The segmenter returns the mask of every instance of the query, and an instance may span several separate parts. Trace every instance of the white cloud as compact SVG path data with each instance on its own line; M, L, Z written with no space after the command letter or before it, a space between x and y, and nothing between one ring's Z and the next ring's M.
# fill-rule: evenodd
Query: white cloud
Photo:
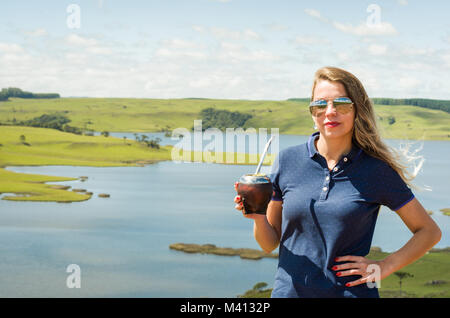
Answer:
M85 50L89 53L97 55L108 55L113 54L113 51L109 48L98 46L93 46L88 48Z
M345 33L351 34L359 36L369 36L390 35L394 35L398 34L397 30L390 23L386 22L381 22L372 26L370 26L364 22L356 26L351 24L347 23L346 24L334 21L332 24L336 29Z
M162 42L163 46L174 49L192 49L201 48L205 47L203 45L198 43L177 38L172 39L168 40L163 40Z
M374 55L385 55L387 51L387 47L386 45L372 44L370 46L369 44L368 50L369 54Z
M69 34L65 39L65 43L70 46L73 47L73 46L84 49L86 53L97 55L109 55L113 54L113 49L102 44L97 40L93 38L86 37L75 34Z
M160 48L155 51L155 57L170 58L181 59L186 58L190 58L201 59L206 57L206 54L202 52L198 51L175 50L174 49L166 48L162 47L164 48Z
M297 35L293 42L296 44L301 45L307 45L324 44L328 44L330 41L326 38L320 36L300 35L298 37Z
M409 91L413 91L417 89L422 85L423 85L422 81L418 79L411 76L406 76L408 77L403 77L399 78L398 83L398 87L404 91L411 92Z
M440 56L443 62L446 67L450 67L450 52L446 52L448 53L445 53Z
M90 38L85 37L75 34L71 34L66 37L66 43L71 45L80 46L92 46L97 45L97 40Z
M326 18L322 17L321 13L317 10L308 8L304 10L305 13L314 18L320 19L324 21L329 21Z
M43 28L39 28L34 30L25 32L26 35L32 37L40 37L48 35L47 30Z
M442 38L445 43L450 44L450 34L448 34L442 37Z
M325 18L318 10L312 9L305 9L304 12L308 15L325 23L330 24L336 29L342 32L359 36L369 36L392 35L396 35L398 32L392 24L388 22L380 22L369 26L367 22L363 22L356 26L349 23L343 23Z
M208 55L204 50L204 45L192 41L188 41L178 38L173 39L168 39L160 41L160 47L155 51L154 56L159 58L182 59L191 58L196 59L200 59L204 58Z
M195 31L200 33L204 33L206 30L206 28L202 26L197 25L193 25L192 28Z
M278 31L276 32L288 30L290 28L286 25L277 23L271 23L269 24L263 25L272 31Z
M200 33L208 33L212 35L219 40L233 40L237 41L256 40L260 40L262 39L261 35L254 31L250 29L240 30L232 30L227 28L217 27L205 27L196 25L191 27L195 30Z
M430 56L432 55L437 51L433 48L428 47L426 48L420 47L406 46L402 48L401 53L402 55L411 56Z
M279 57L272 53L266 50L260 49L248 49L242 45L228 42L221 42L220 46L220 50L217 55L218 59L224 62L233 63L241 63L270 61L274 62L279 60Z
M20 45L13 43L1 43L0 41L0 52L5 53L23 53L24 51L24 50Z

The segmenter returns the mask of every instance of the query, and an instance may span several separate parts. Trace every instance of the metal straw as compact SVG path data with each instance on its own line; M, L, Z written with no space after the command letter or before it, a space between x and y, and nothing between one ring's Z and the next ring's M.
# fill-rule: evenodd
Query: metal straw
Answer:
M260 170L266 154L268 150L269 146L271 142L274 137L275 136L272 136L267 143L263 152L261 156L260 161L257 167L255 174L258 174Z

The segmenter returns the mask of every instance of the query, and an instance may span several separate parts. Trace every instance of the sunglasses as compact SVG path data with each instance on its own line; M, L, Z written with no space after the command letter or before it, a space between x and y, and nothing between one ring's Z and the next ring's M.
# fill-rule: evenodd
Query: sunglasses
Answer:
M334 99L332 103L337 112L341 114L346 114L350 112L353 108L353 104L354 104L350 98L346 97L341 97ZM323 99L319 100L318 100L311 102L309 106L311 114L315 117L319 117L325 113L328 105L328 101Z

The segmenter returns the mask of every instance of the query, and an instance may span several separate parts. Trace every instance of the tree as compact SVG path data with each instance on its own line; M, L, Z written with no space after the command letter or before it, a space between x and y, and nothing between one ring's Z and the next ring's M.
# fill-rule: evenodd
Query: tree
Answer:
M24 98L30 98L45 99L56 98L60 98L60 95L56 93L35 93L24 91L19 88L11 87L7 88L3 88L1 92L0 93L0 100L8 100L9 97Z
M102 134L100 135L102 135L106 137L110 136L109 135L109 132L108 131L104 131L100 133Z
M217 110L211 107L204 109L199 113L202 119L202 130L205 130L209 128L217 128L224 131L227 128L231 128L244 127L245 123L252 117L252 115L239 112L231 112L227 110Z
M402 280L409 277L413 277L415 276L407 272L401 272L399 271L394 273L399 279L400 293L401 296L402 294Z
M145 143L149 137L146 135L141 135L141 137L140 141Z
M21 135L20 138L21 143L25 143L26 139L25 135Z
M6 89L2 89L0 92L0 101L7 101L9 97L8 93Z

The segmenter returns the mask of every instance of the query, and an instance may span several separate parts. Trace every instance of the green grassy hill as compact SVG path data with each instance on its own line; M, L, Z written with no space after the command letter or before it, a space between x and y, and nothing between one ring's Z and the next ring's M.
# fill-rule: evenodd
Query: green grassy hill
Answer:
M70 98L50 99L46 100L11 98L10 101L0 102L0 123L9 124L34 118L43 114L62 113L71 120L70 125L85 129L116 132L123 131L143 132L171 130L180 127L191 129L194 119L200 119L199 114L201 110L210 107L217 109L239 112L252 115L251 119L246 122L243 128L279 128L280 134L298 134L307 135L313 132L313 124L306 101L259 101L237 100L199 99L142 99L120 98ZM416 106L380 105L374 105L380 127L384 138L413 139L430 139L450 140L450 114L443 111L424 108Z
M416 298L446 298L450 297L450 274L447 267L450 263L450 252L448 248L442 250L434 249L415 262L403 268L399 271L412 275L412 277L402 279L401 289L400 290L399 278L395 273L382 280L379 290L380 296L382 298L411 297ZM259 283L254 286L254 288L247 291L239 297L252 298L269 298L273 289L266 289L258 288L258 286L266 287L266 284ZM377 248L373 248L367 257L374 260L381 260L390 254L382 251Z

